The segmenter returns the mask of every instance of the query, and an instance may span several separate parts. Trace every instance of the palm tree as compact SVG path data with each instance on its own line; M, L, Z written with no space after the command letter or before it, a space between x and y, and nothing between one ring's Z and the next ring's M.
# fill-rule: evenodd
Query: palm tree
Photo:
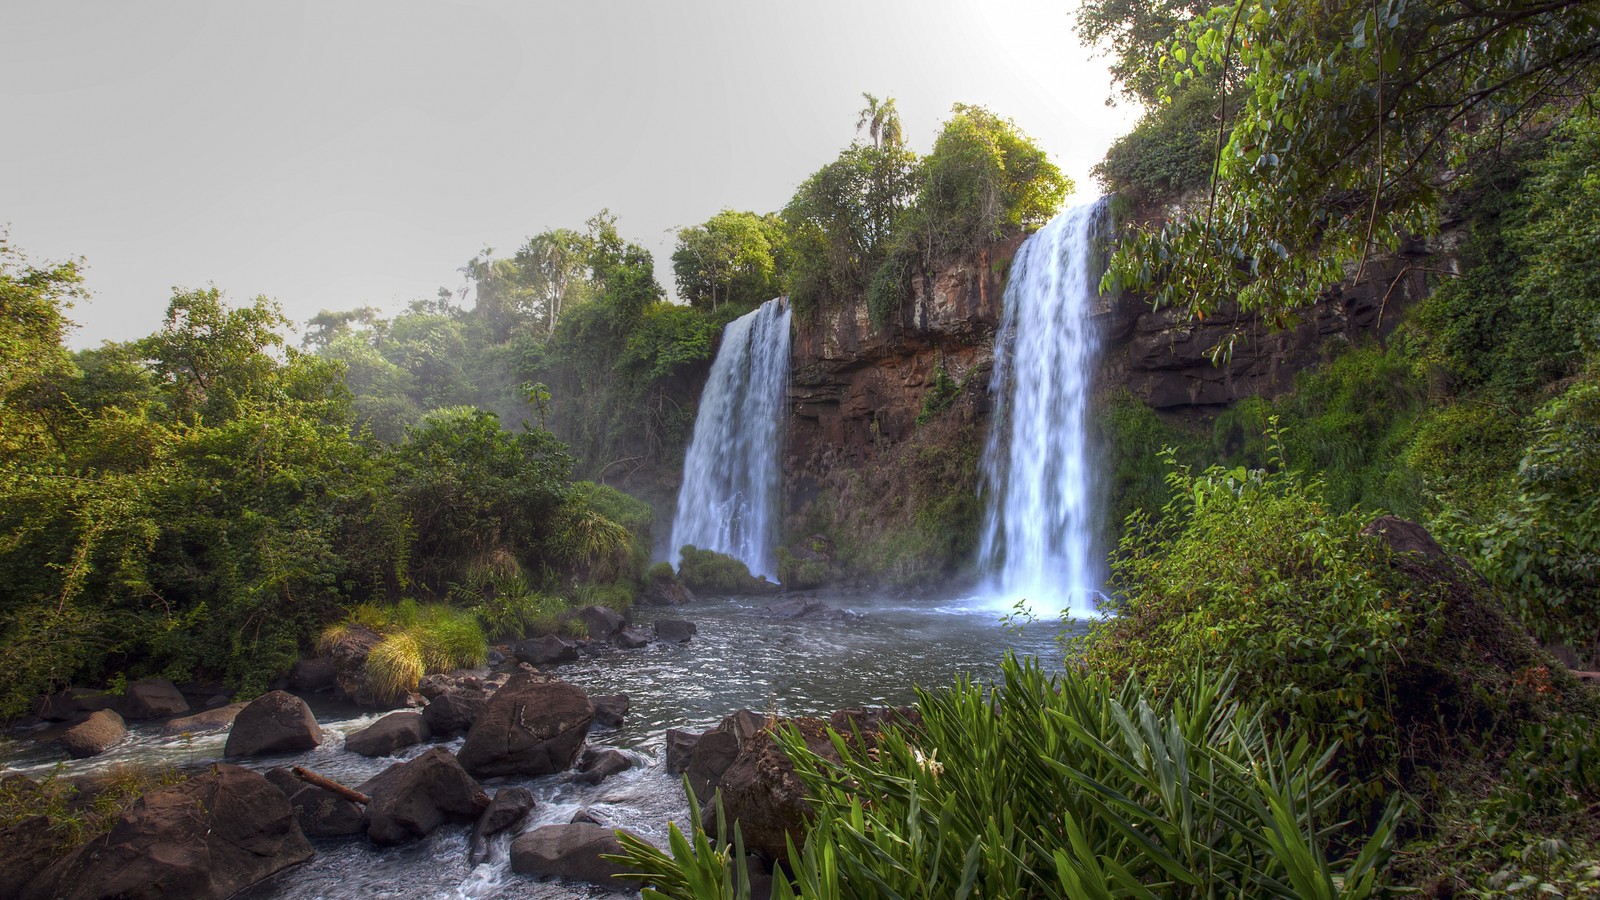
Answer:
M867 106L860 111L857 127L858 132L865 126L875 148L894 149L903 143L903 131L894 98L888 97L881 101L871 93L863 92L862 96L867 102Z

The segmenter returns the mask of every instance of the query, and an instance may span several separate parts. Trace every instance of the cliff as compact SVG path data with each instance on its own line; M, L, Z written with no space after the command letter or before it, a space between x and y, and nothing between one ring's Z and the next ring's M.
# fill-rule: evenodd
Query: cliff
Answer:
M864 299L846 299L827 304L813 317L797 321L793 350L786 460L791 479L825 466L874 458L881 446L902 441L910 434L939 367L965 388L962 394L985 393L1009 264L1024 239L1019 237L993 245L976 259L951 263L917 282L897 321L880 330L870 323ZM1287 329L1275 330L1252 315L1228 310L1206 321L1194 321L1181 309L1153 309L1138 295L1104 299L1097 315L1104 344L1099 379L1102 390L1125 388L1154 408L1172 413L1204 414L1248 396L1274 396L1290 388L1295 374L1322 361L1334 347L1394 328L1403 309L1428 292L1427 271L1440 265L1437 248L1415 241L1397 255L1369 260L1360 280L1337 285ZM1234 334L1233 354L1219 363L1212 360L1213 351ZM986 400L968 397L965 402L980 416L989 410Z

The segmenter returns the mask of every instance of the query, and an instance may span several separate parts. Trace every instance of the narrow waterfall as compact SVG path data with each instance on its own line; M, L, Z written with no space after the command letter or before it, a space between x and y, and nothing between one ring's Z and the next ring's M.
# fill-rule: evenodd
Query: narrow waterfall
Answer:
M777 581L775 552L778 518L783 403L789 375L790 313L786 299L778 298L728 324L699 404L672 531L671 560L676 567L684 544L721 552L743 561L753 574Z
M1028 240L1017 253L1005 291L1002 324L997 339L991 389L998 402L982 465L985 519L980 541L980 568L991 576L990 590L1008 608L1021 601L1036 615L1093 616L1101 582L1101 561L1096 553L1098 489L1088 424L1090 385L1098 343L1091 317L1100 274L1098 239L1106 215L1104 199L1066 210Z

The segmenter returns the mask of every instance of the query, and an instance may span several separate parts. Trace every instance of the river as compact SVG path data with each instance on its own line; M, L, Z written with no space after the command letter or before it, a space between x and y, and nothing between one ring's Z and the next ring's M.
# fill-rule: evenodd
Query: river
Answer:
M1083 629L1058 622L1002 623L1003 611L974 600L860 593L817 592L805 594L862 616L850 622L776 621L755 615L772 598L716 598L664 610L640 608L635 618L646 624L658 617L686 618L698 624L698 634L687 644L654 644L639 650L603 652L551 670L595 695L627 693L632 706L621 728L592 730L590 744L621 749L633 756L636 767L592 787L561 777L485 780L487 791L518 783L534 792L539 804L519 831L568 820L583 809L605 822L664 844L668 822L686 818L687 808L679 780L664 771L662 749L667 728L705 730L740 707L786 715L824 714L850 706L907 704L914 700L913 684L936 688L963 677L986 681L996 676L1005 650L1035 656L1058 668L1065 652L1059 639ZM570 898L615 896L597 887L535 881L509 871L509 833L494 840L488 861L471 868L466 862L468 826L446 826L424 839L399 848L376 848L361 837L313 840L318 856L244 893L249 900L276 898ZM162 739L159 724L130 722L130 738L98 758L62 763L59 750L14 732L3 749L4 769L42 778L60 766L64 775L86 774L128 764L200 767L220 760L227 733ZM243 761L253 769L300 765L353 785L434 745L418 745L389 758L371 759L343 751L344 736L366 727L383 714L307 697L327 735L324 744L303 754ZM458 750L460 739L442 745Z

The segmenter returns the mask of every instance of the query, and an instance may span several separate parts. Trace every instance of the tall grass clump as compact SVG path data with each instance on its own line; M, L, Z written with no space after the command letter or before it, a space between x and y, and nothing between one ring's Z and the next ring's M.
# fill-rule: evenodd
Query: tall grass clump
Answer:
M324 648L332 646L356 624L376 632L383 638L368 654L365 666L366 685L378 699L391 700L415 689L426 674L483 666L487 662L488 642L478 617L473 611L460 609L441 603L421 603L407 598L388 610L368 604L357 607L346 622L334 625L325 630L319 643Z
M1303 736L1277 740L1261 715L1234 701L1231 677L1196 673L1183 692L1158 694L1130 679L1121 684L1083 671L1048 676L1031 662L1006 658L1003 684L989 690L965 680L946 690L919 692L914 726L891 727L871 740L831 733L838 763L810 751L797 731L781 730L778 737L812 799L816 814L802 848L791 849L793 882L779 873L772 897L837 898L982 897L1095 898L1130 897L1358 898L1377 895L1393 840L1397 806L1391 804L1368 833L1340 832L1341 789L1327 770L1329 755ZM748 898L740 847L716 847L702 830L688 837L673 828L668 853L639 840L625 839L625 863L651 885L650 898Z

